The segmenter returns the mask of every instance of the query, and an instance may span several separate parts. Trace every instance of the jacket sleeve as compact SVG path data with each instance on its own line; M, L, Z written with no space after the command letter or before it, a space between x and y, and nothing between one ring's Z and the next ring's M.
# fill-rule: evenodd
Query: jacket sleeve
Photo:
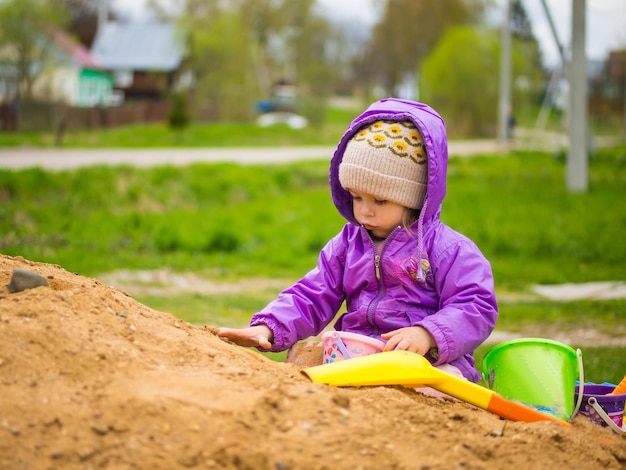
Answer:
M484 342L494 329L498 314L498 310L494 287L494 282L491 265L472 241L462 236L457 236L431 259L434 269L435 287L439 297L439 310L418 323L432 334L437 345L439 357L435 361L435 365L447 363L464 355L473 353L477 346Z
M271 329L274 335L272 352L286 350L298 341L319 334L334 318L345 298L343 287L343 277L345 261L345 244L343 240L342 232L329 241L320 253L316 267L293 285L280 293L278 297L259 312L253 315L250 322L250 326L265 324Z

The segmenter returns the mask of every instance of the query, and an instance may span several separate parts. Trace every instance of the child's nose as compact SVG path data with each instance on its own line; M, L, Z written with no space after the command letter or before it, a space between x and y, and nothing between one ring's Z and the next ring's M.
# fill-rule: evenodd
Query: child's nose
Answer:
M369 216L373 215L373 206L370 204L366 202L364 202L361 206L361 211L360 211L363 216Z

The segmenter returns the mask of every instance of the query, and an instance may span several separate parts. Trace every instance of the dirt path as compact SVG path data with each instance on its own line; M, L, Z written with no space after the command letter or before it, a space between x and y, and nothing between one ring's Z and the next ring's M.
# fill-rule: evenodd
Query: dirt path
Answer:
M245 164L285 163L290 161L316 159L330 159L335 149L334 145L305 147L193 148L119 149L78 149L18 147L14 148L0 148L0 168L17 169L37 166L48 170L61 170L93 165L133 165L139 167L146 167L162 165L186 165L199 162L231 162ZM494 139L451 140L448 146L450 158L480 155L501 154L513 149L521 149L545 151L556 151L567 148L568 140L566 135L542 130L518 128L516 132L516 141L507 143L501 143ZM593 144L598 147L613 146L623 142L623 137L597 137Z
M27 148L5 149L0 150L0 168L18 169L36 166L51 170L61 170L96 165L132 165L138 167L147 167L163 165L171 165L182 166L200 162L231 162L243 164L276 163L283 163L296 160L319 159L330 158L335 148L325 147L266 148L259 147L255 148L195 148L183 149L179 148L139 149L98 149L94 150L74 149L43 149Z
M132 165L138 167L147 167L163 165L183 166L199 162L230 162L242 164L275 164L301 160L330 159L336 148L330 147L224 148L185 148L133 149L97 149L93 150L77 149L48 149L28 148L0 149L0 168L17 169L37 166L46 169L55 171L95 165ZM468 156L478 154L489 154L506 150L493 140L454 141L450 145L450 154L454 156Z

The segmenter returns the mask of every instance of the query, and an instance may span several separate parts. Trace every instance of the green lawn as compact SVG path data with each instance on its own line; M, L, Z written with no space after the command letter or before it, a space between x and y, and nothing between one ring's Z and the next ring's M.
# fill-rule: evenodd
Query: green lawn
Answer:
M62 146L66 148L158 148L181 147L229 147L276 146L336 145L338 139L360 110L343 110L330 108L326 112L324 122L317 126L309 126L302 129L291 129L285 123L267 127L261 127L252 122L224 123L193 123L181 130L171 129L166 123L154 124L140 124L106 129L79 131L69 129L64 134ZM39 147L55 147L56 134L52 131L43 133L29 132L0 132L0 147L30 146Z
M196 274L205 278L235 283L244 278L269 278L295 280L313 266L320 249L344 224L330 200L327 179L328 162L323 160L277 165L194 164L187 167L167 166L143 169L127 166L86 168L57 172L29 169L16 171L0 170L0 253L58 264L70 271L93 277L119 269L169 269ZM498 330L529 333L591 327L609 336L626 337L626 304L624 300L558 303L529 298L531 284L625 280L626 252L626 205L622 201L626 184L626 147L601 150L589 163L589 190L585 193L569 193L565 186L565 164L551 154L526 152L450 160L448 191L442 213L443 221L473 239L492 262L498 294L502 299ZM251 314L276 295L276 289L261 289L234 295L191 295L138 298L146 304L196 323L243 326ZM584 349L588 380L616 382L626 373L626 348L597 346Z

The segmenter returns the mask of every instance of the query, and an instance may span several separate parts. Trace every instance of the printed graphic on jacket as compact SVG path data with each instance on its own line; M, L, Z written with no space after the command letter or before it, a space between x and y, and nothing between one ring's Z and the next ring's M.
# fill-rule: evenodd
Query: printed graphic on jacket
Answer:
M405 259L396 258L391 262L392 266L389 267L395 278L406 284L416 283L422 287L426 287L426 285L434 286L434 281L429 260L426 253L423 253L420 260L417 255L411 256ZM418 275L419 268L418 263L421 263L422 277Z

